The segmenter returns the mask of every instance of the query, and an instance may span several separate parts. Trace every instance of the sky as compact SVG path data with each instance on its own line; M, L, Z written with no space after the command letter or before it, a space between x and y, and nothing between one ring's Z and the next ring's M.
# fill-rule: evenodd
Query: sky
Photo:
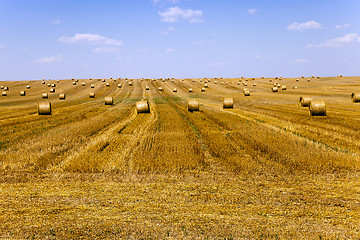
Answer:
M126 77L131 78L168 78L238 77L242 76L251 77L294 77L315 75L324 76L360 76L360 0L354 0L210 0L10 0L0 0L0 80L26 80L49 79Z

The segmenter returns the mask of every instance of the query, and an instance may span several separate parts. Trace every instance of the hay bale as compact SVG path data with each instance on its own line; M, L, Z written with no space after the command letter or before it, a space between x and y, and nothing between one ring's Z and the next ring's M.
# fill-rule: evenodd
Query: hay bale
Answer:
M299 79L296 79L296 82L299 82Z
M204 85L205 88L208 88L208 84L206 82Z
M43 99L47 99L48 98L48 94L47 93L43 93L42 96Z
M55 93L55 89L51 88L53 89L50 89L50 93Z
M42 84L45 84L45 81L42 81Z
M223 103L223 108L233 108L234 104L233 103L233 98L224 98Z
M270 79L269 78L269 82L272 82L274 80Z
M95 88L95 85L91 85L91 88Z
M138 101L136 104L137 113L149 113L150 111L149 105L147 100L141 100L143 101Z
M307 81L310 82L310 78L308 78Z
M4 89L4 86L0 86L0 89Z
M284 85L280 88L283 90L287 90L287 89L286 85Z
M130 81L128 84L129 86L133 86L133 82Z
M5 92L6 91L9 91L9 87L4 87Z
M250 91L246 89L244 89L243 92L244 96L250 96Z
M148 90L150 89L149 86L146 86L145 89Z
M118 84L118 88L121 88L122 86L122 84Z
M277 88L281 89L279 88L281 88L281 84L277 84Z
M25 91L21 91L20 94L20 96L25 96L26 94L26 92Z
M2 96L7 96L7 92L5 91L3 91L2 94Z
M304 107L308 107L310 103L310 101L313 99L310 97L300 97L299 101L301 106Z
M56 82L59 83L61 81L57 80Z
M190 92L188 93L191 93L193 92L193 89L191 88L190 87L188 91Z
M201 92L205 92L205 88L201 88Z
M351 97L353 102L360 102L360 93L352 93Z
M105 105L113 105L113 97L107 96L109 97L105 97L104 99L105 101Z
M312 75L312 78L314 78L314 75Z
M217 84L217 81L214 81L214 84Z
M297 86L293 86L293 89L297 89L298 87Z
M312 100L311 100L309 105L310 115L313 116L326 116L326 108L325 101L323 100L318 101Z
M188 111L192 112L195 111L199 111L199 100L195 99L188 99L188 103L187 105Z
M242 85L247 86L247 83L245 82L242 83L244 84Z
M76 82L74 80L73 85L76 85Z
M27 85L27 89L30 89L32 87L29 85Z
M50 82L49 84L47 84L48 87L52 87L51 86Z
M238 82L237 85L240 85L241 83L242 82Z
M52 86L50 87L56 87L56 84L54 83L50 85Z
M264 79L264 76L262 76L262 79Z
M256 83L253 83L253 86L257 86Z
M320 76L317 76L317 79L320 79Z
M304 78L304 76L301 76L301 78Z
M177 89L175 88L174 87L173 92L177 92Z
M86 85L84 81L82 84L82 86L85 86Z
M106 83L106 87L109 87L110 85L110 83Z
M159 86L158 91L163 91L163 89L164 88L160 87Z
M107 80L103 79L102 82L105 82Z
M89 94L90 99L91 98L95 98L95 94L96 93L92 92L90 93Z
M38 105L38 115L51 115L51 102L39 102Z
M272 92L278 92L278 88L277 87L273 87L272 89L271 87Z
M59 99L61 100L65 100L66 97L64 93L60 94L59 95Z

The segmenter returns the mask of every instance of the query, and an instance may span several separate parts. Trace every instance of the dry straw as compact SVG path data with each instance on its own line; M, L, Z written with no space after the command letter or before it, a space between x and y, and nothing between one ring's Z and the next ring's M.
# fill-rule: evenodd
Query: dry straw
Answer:
M49 102L39 102L38 105L38 115L51 115L51 103Z
M147 100L141 100L143 101L138 101L136 104L137 113L149 113L150 111L149 105Z
M224 98L223 103L223 108L233 108L234 104L233 103L233 98Z
M43 93L42 96L43 99L47 99L48 98L48 94L47 93Z
M7 96L7 92L5 91L3 91L2 94L2 96Z
M301 106L304 107L308 107L310 103L312 100L312 98L310 97L300 97L299 101Z
M195 111L199 111L199 101L196 99L188 99L188 103L187 105L188 111L192 112Z
M109 97L105 97L104 101L105 99L105 105L113 105L113 97L107 96Z
M25 91L21 91L20 94L20 96L25 96L26 94L26 92Z
M360 102L360 93L352 93L351 97L353 102Z
M96 93L92 92L90 93L89 94L90 99L91 98L95 98L95 94Z
M324 100L320 100L316 101L315 100L311 100L309 105L310 115L313 116L326 116L326 107L325 102Z
M59 99L61 100L65 100L66 97L64 93L60 94L59 95Z
M273 87L272 90L272 92L278 92L278 88L277 87Z

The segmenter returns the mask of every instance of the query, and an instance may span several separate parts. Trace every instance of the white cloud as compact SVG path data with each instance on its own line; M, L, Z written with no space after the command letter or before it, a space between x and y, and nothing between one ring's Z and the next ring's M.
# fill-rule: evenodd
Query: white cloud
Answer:
M36 62L39 63L51 63L58 62L62 61L62 57L61 55L57 55L57 56L44 57L37 60Z
M175 29L174 27L168 27L165 31L161 32L165 35L167 35L176 30Z
M336 29L340 29L347 28L351 26L350 24L344 24L340 25L336 25L335 27Z
M61 20L54 20L52 23L55 25L57 25L61 23Z
M288 30L294 30L294 31L298 30L302 31L301 30L318 29L320 29L322 28L321 24L313 20L310 21L302 23L295 22L287 27Z
M304 58L298 58L293 61L295 63L305 63L309 62L309 60Z
M183 9L182 9L178 7L172 7L167 9L163 12L158 12L161 17L161 21L170 23L174 23L183 20L189 21L190 23L194 23L203 22L203 13L201 10Z
M171 48L167 48L169 49L166 49L166 53L172 53L176 51L176 49Z
M258 54L254 56L255 59L259 59L266 60L273 59L271 57L260 55L262 54Z
M93 48L93 52L98 53L113 53L118 51L120 49L116 47L99 47L94 49Z
M349 33L351 34L347 34L342 37L331 39L319 44L307 44L306 47L310 48L314 47L313 48L334 47L341 47L347 44L354 42L360 42L360 35L357 33Z
M247 10L248 14L253 15L257 12L257 9L251 8L253 9L249 9Z
M70 43L89 43L97 45L105 45L118 46L122 46L123 44L123 42L118 40L107 38L97 34L88 34L90 33L84 34L78 33L73 36L75 37L69 37L63 36L58 39L59 42Z

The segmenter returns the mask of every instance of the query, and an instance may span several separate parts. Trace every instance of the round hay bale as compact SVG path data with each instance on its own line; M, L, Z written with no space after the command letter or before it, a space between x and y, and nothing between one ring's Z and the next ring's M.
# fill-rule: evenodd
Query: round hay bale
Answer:
M269 78L269 82L272 82L274 80L270 79Z
M190 92L188 93L191 93L193 92L193 89L191 88L190 87L188 91Z
M42 81L42 84L45 84L45 81Z
M286 85L284 85L280 88L283 90L287 90L287 89Z
M277 82L274 82L273 86L276 87L277 86Z
M247 83L245 82L242 83L244 84L242 85L247 86Z
M238 82L237 85L240 85L241 83L242 82Z
M192 78L192 82L195 82L194 78L193 80Z
M50 82L49 84L47 84L48 87L52 87L51 86Z
M50 89L50 93L55 93L55 89L51 88L53 89Z
M158 91L163 91L163 89L164 88L160 87L159 86Z
M57 80L56 82L59 83L61 81Z
M128 84L129 86L133 86L133 82L129 82Z
M3 91L2 94L2 96L7 96L7 92L5 91Z
M138 101L136 104L137 113L149 113L150 111L149 105L147 100L141 100L143 101Z
M273 87L271 90L273 91L271 92L278 92L278 88L277 87Z
M95 88L95 85L91 85L91 88Z
M150 89L149 86L146 86L145 89L148 90Z
M113 97L107 96L109 97L105 97L104 101L105 99L105 105L113 105Z
M106 87L109 87L110 85L110 83L106 83Z
M121 88L122 86L122 84L118 84L118 88Z
M38 105L38 115L51 115L51 102L39 102Z
M77 82L80 80L78 79L74 80Z
M201 88L201 92L205 92L205 88Z
M43 99L47 99L48 98L48 94L47 93L43 93L42 96Z
M314 78L314 75L312 75L312 78Z
M29 85L27 85L27 89L30 89L32 87Z
M65 100L66 97L64 93L60 94L59 95L59 99L61 100Z
M85 86L87 84L84 82L83 81L82 86Z
M262 79L264 79L264 76L262 76Z
M102 82L105 82L107 80L103 79Z
M307 81L310 82L310 78L308 78Z
M214 81L214 84L217 84L217 81Z
M233 108L234 104L233 103L233 98L224 98L223 103L223 108Z
M296 79L296 82L299 82L299 79Z
M188 103L187 105L188 111L192 112L195 111L199 111L199 100L195 99L188 99Z
M304 78L304 76L301 76L301 78Z
M248 90L244 90L243 92L244 96L250 96L250 91Z
M277 84L277 88L281 89L279 88L281 88L281 84Z
M206 82L204 85L205 88L208 88L208 84Z
M320 100L316 101L315 100L311 100L309 105L310 115L313 116L326 116L326 107L325 102L324 100Z
M360 93L352 93L351 97L353 102L360 102Z
M26 92L25 91L21 91L20 94L20 96L25 96L26 94Z
M253 83L253 86L256 86L256 83Z
M56 84L54 83L50 85L52 86L50 87L56 87Z
M317 76L317 79L320 79L320 76Z
M310 97L300 97L299 101L301 106L304 107L308 107L310 103L310 101L313 99Z
M4 86L0 86L0 89L4 89Z
M293 86L293 89L297 89L298 87L297 86Z
M90 99L91 98L95 98L95 94L96 93L92 92L90 93L89 94Z
M76 82L74 80L73 85L76 85Z
M177 92L177 89L175 88L174 87L173 92Z
M9 91L9 87L4 87L5 92L6 91Z

